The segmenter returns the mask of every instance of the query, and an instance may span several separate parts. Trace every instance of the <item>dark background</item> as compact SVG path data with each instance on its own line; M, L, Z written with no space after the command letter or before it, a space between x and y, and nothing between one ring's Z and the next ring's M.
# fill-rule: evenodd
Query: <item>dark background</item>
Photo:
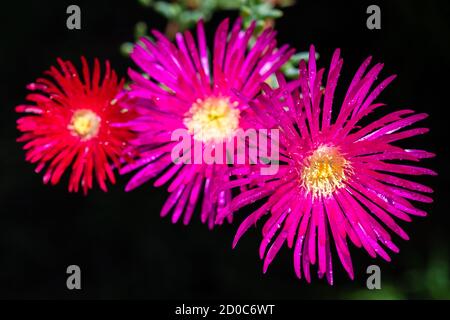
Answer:
M145 21L153 28L164 30L165 19L134 1L42 1L3 1L0 7L0 110L1 132L0 145L0 298L149 298L154 299L177 298L268 298L289 299L312 298L449 298L449 290L449 160L448 143L449 133L448 102L450 62L449 22L450 12L448 1L297 1L297 6L285 10L285 16L277 21L280 42L289 43L300 51L305 51L313 43L320 54L319 65L327 67L334 48L341 48L344 61L343 73L338 86L338 98L342 96L353 74L366 56L373 55L376 61L386 62L382 78L394 73L400 75L379 99L394 109L408 107L430 114L430 118L421 123L433 129L427 136L414 139L413 145L438 153L438 158L426 161L425 165L439 171L439 176L425 179L435 190L433 205L420 206L429 211L429 218L413 218L413 224L401 223L411 238L410 242L393 237L401 250L400 254L393 254L391 263L371 259L362 251L351 248L355 271L355 281L348 280L334 251L335 286L331 287L314 275L312 284L296 279L292 264L292 252L285 247L264 276L257 252L260 240L259 229L251 229L235 250L230 247L237 225L220 227L211 232L195 218L189 227L172 224L169 219L160 219L159 212L166 196L164 189L154 189L149 184L130 193L125 193L122 188L129 177L121 177L108 193L93 191L87 197L67 192L67 180L55 187L43 186L41 176L34 173L34 166L25 162L21 146L14 141L17 137L15 105L23 103L26 93L25 85L35 79L59 57L73 60L79 66L79 55L109 59L120 75L126 76L127 67L133 63L119 53L120 43L133 40L133 26L138 21ZM382 290L374 293L366 289L366 267L377 263L382 269ZM66 287L66 267L73 263L82 268L82 291L69 291ZM69 31L66 27L66 7L77 3L82 9L82 30ZM366 7L371 4L380 5L382 15L382 30L366 29ZM237 17L237 12L219 12L206 29L211 40L216 25L226 16ZM243 211L236 216L235 222L242 221Z

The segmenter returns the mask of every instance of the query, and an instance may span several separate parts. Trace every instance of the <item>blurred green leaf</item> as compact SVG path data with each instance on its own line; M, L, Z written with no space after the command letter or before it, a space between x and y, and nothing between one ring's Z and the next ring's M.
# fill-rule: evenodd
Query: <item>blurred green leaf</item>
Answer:
M138 39L147 35L147 32L148 28L146 23L144 22L138 22L135 26L134 35L135 39Z
M295 79L299 77L299 69L295 68L290 68L282 70L283 74L289 79Z
M156 1L153 7L155 11L159 13L169 20L171 20L176 19L178 15L182 12L182 7L177 3L169 3L162 1Z
M241 16L245 18L251 16L252 12L250 7L246 6L242 6L240 12L241 12Z
M402 292L395 286L383 284L382 285L380 290L371 290L367 289L357 290L350 293L344 297L348 299L365 300L398 300L406 298Z
M429 265L426 271L425 277L426 281L425 280L426 285L431 297L435 299L450 299L450 288L449 269L448 258L446 254L435 252L431 258Z
M185 11L180 14L180 15L178 19L179 23L185 28L182 29L187 29L193 27L200 19L204 18L203 14L202 12L194 11Z
M143 6L148 7L152 6L154 2L152 1L154 0L138 0L139 3Z
M217 7L223 10L230 10L232 9L236 10L242 7L242 6L245 2L245 0L215 0L214 2L216 3Z
M120 47L120 50L121 54L125 56L129 56L132 52L134 46L133 43L128 42L124 42Z

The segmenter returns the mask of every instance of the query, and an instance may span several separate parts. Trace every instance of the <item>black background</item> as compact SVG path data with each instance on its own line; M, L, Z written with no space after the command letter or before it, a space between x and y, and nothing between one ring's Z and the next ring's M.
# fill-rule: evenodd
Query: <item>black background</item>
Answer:
M404 298L434 298L423 291L413 289L412 283L422 283L429 280L420 270L427 270L431 256L437 253L448 258L449 223L448 142L449 134L448 102L450 61L449 1L298 1L297 6L285 10L285 16L277 21L280 43L289 43L299 51L305 51L313 43L321 56L318 64L327 68L334 48L341 48L344 61L343 73L338 86L338 98L342 96L353 74L366 56L373 55L376 61L385 62L382 78L394 73L400 75L378 100L388 103L392 110L406 107L431 114L422 124L433 129L427 136L414 139L413 146L436 152L439 157L426 161L426 165L438 171L440 176L425 180L435 189L435 204L420 206L429 211L429 218L415 218L411 224L401 223L412 239L406 242L394 237L401 251L390 263L372 259L363 252L352 248L355 271L355 281L348 280L334 252L335 285L331 287L314 276L312 284L296 279L292 264L292 252L284 248L264 276L257 252L260 239L259 229L251 229L234 251L230 247L237 225L220 227L211 232L195 218L189 227L171 224L170 219L160 219L159 212L166 196L164 189L155 189L149 184L127 194L122 188L129 177L121 177L108 193L93 191L87 196L67 193L67 180L55 187L44 186L40 175L35 174L33 166L25 162L21 146L14 141L17 137L15 105L25 102L25 85L35 79L59 57L72 60L79 66L79 57L109 59L120 75L126 76L126 68L134 64L119 53L120 43L133 40L133 26L139 20L145 21L153 28L164 30L165 20L150 10L142 8L136 1L5 1L0 4L0 119L1 123L0 158L0 298L150 298L155 299L178 298L268 298L288 299L311 298L353 298L365 290L366 266L376 263L381 267L383 287L400 289ZM82 291L69 291L66 287L66 267L73 263L82 268ZM82 9L82 30L69 31L66 27L66 7L77 3ZM382 14L382 30L366 29L366 7L371 4L379 4ZM236 17L236 12L219 12L206 28L211 41L216 25L226 16ZM245 215L245 210L237 214L235 221L240 222Z

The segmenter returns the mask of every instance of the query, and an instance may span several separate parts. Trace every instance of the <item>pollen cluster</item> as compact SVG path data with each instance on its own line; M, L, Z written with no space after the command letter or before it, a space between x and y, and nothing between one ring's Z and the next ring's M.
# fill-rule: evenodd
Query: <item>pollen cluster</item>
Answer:
M239 104L236 102L232 103L229 98L219 97L211 97L203 100L198 99L186 114L184 120L184 124L195 139L204 142L219 142L232 136L239 127L240 110L236 108Z
M307 191L307 192L312 194L313 198L320 197L329 197L335 190L344 186L344 183L347 178L347 173L351 170L348 161L344 158L336 147L322 145L317 148L306 160L301 172L301 184Z
M81 109L76 111L75 111L71 119L71 121L68 127L72 134L79 136L82 140L86 140L96 136L99 130L101 119L96 113L90 110L86 109Z

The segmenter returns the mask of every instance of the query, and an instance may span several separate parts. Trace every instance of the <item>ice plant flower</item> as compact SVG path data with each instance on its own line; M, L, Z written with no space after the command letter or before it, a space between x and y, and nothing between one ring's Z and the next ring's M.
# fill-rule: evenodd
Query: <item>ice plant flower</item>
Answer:
M27 88L33 92L27 95L27 99L30 103L17 106L15 111L26 114L17 120L18 130L23 133L17 141L25 142L26 160L32 163L37 163L36 173L46 169L43 178L44 183L57 184L65 171L71 166L71 171L69 183L69 191L78 193L80 186L85 194L93 187L94 178L102 190L107 191L106 181L116 182L112 167L119 164L122 153L133 133L127 129L118 125L130 120L130 113L122 106L118 97L123 87L123 80L119 81L116 73L112 70L108 61L105 62L106 69L103 79L101 79L100 63L96 58L92 75L85 59L81 57L82 65L82 79L71 62L58 59L59 69L53 66L45 74L49 77L37 79L35 83L30 84Z
M395 252L400 251L391 239L391 232L407 240L408 236L393 218L411 222L411 216L426 216L426 212L416 207L411 200L428 203L433 200L425 194L433 192L431 188L403 177L409 175L436 175L434 171L407 162L433 157L432 153L416 149L406 149L397 145L398 141L428 132L427 128L404 129L427 117L424 113L418 114L411 110L394 111L373 121L364 121L368 114L386 105L374 101L382 91L396 76L390 76L371 90L384 65L378 63L367 72L371 58L364 61L349 86L343 102L337 110L334 122L332 115L333 96L343 62L337 49L333 55L326 83L322 89L324 69L316 70L314 47L311 47L308 65L304 60L299 65L300 74L299 89L286 93L283 89L285 81L280 75L280 89L265 88L264 93L251 105L260 111L258 115L267 128L279 128L280 168L277 174L270 176L260 175L257 166L232 169L246 176L234 180L223 188L246 186L253 187L238 195L218 216L219 221L229 214L247 205L262 200L261 205L242 222L234 239L233 248L244 233L264 215L269 214L262 231L263 238L259 251L264 273L284 243L292 248L295 273L300 279L302 275L310 282L310 265L317 265L319 278L326 276L329 283L333 283L331 246L333 241L342 265L352 280L354 275L348 242L365 249L370 256L391 260L385 248Z
M201 202L201 220L213 228L217 210L224 207L232 196L229 190L221 192L216 196L214 191L227 177L227 164L208 164L180 163L174 164L171 158L171 152L178 142L171 139L174 130L185 129L190 135L193 143L197 142L214 149L216 143L233 139L237 130L251 127L249 117L252 112L248 105L236 98L235 91L251 99L260 91L260 84L281 67L293 52L285 45L278 49L275 40L275 31L267 28L257 39L253 46L249 50L249 42L255 30L255 22L246 30L242 30L242 22L239 18L229 31L229 20L225 19L219 26L216 32L210 62L203 21L197 23L197 42L189 31L177 34L175 45L157 31L153 31L154 41L145 38L135 47L131 57L145 74L130 70L129 74L133 82L129 93L130 103L141 115L129 124L140 134L133 142L133 152L137 151L138 155L133 163L126 166L120 171L124 174L139 169L126 186L127 192L158 176L153 186L160 186L168 183L169 196L161 211L162 217L172 212L172 221L177 223L183 215L183 223L188 225L196 205Z

